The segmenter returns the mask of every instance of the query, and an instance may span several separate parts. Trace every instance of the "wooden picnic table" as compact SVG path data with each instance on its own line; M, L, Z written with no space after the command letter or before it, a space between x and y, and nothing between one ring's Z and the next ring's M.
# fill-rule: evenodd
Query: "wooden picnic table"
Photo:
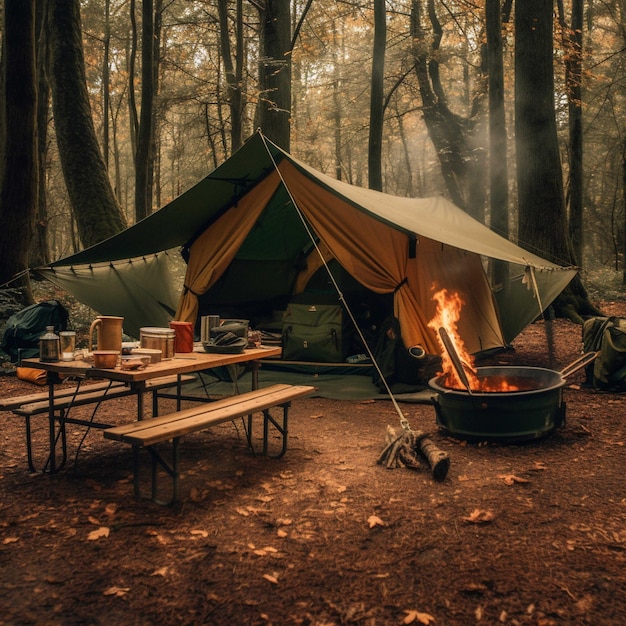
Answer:
M48 399L46 411L49 423L49 454L45 469L53 473L59 470L65 461L65 423L81 424L99 428L108 428L109 425L68 418L66 410L58 411L55 396L56 386L63 381L73 377L80 381L98 379L111 382L111 386L102 391L98 402L107 400L107 390L119 389L120 382L127 385L129 390L128 395L134 394L137 398L137 419L141 420L144 412L143 396L146 391L156 390L156 386L150 386L153 381L177 377L176 395L180 409L181 380L184 375L231 365L246 364L252 367L252 388L256 389L258 385L258 371L261 359L281 356L281 347L264 347L245 349L242 353L232 354L205 353L201 345L195 345L192 353L176 353L171 359L164 359L157 363L152 363L142 369L136 370L123 369L119 366L108 369L96 368L89 362L84 360L49 362L42 362L37 358L23 359L21 366L41 369L47 371ZM63 460L59 466L56 461L57 452L56 447L60 438L63 448ZM27 416L27 445L30 457L30 420ZM119 397L119 393L110 392L110 398ZM17 408L14 413L20 414Z

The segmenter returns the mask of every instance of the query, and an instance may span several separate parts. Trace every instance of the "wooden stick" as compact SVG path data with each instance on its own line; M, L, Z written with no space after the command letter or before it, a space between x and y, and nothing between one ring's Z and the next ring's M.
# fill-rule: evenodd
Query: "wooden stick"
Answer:
M425 456L428 462L434 479L438 481L443 481L445 478L449 469L450 461L448 453L436 447L436 445L429 438L425 437L420 440L419 445L421 453Z

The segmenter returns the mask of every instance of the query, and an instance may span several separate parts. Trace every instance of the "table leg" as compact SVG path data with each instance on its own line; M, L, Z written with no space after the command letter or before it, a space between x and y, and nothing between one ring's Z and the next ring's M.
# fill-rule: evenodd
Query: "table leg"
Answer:
M64 412L61 410L58 417L59 424L58 431L56 427L55 400L55 384L62 382L57 373L51 372L47 372L48 395L49 407L48 411L49 427L49 454L48 459L43 468L44 473L48 467L50 473L55 473L64 467L66 460L66 429ZM62 455L60 464L57 466L56 454L57 442L61 437ZM30 438L30 424L27 424L27 437ZM26 445L30 447L30 440ZM28 464L33 464L31 459Z
M49 424L49 461L50 473L56 473L56 434L54 406L54 385L56 377L55 375L49 372L47 375L49 408L48 412ZM59 424L62 429L64 424Z
M137 396L137 418L139 422L143 419L144 411L144 395L146 391L146 385L145 381L141 381L141 382L134 384L134 389ZM155 401L153 398L153 403L152 410L154 415L155 405Z
M250 362L251 371L252 385L252 390L258 389L258 372L261 366L261 362L256 360Z

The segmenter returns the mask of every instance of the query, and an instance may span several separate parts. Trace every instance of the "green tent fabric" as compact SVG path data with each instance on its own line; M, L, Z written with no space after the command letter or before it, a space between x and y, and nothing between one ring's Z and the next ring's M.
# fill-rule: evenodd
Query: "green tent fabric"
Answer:
M317 171L278 148L258 132L216 170L157 212L110 239L36 271L66 289L100 313L124 315L126 332L137 337L140 326L164 325L178 309L178 317L194 320L199 311L197 299L242 310L291 298L299 276L311 260L312 237L354 280L379 294L389 294L394 300L403 335L433 351L434 340L427 324L433 311L432 286L463 291L464 303L462 337L473 352L506 345L548 306L574 276L577 269L560 267L505 240L443 198L402 198L353 186ZM511 264L511 282L497 291L490 288L484 268L485 259L500 259ZM166 268L177 247L189 262L186 278ZM197 293L189 283L194 279L194 268L207 274L200 282L204 288ZM152 273L140 268L153 257L160 270ZM97 290L89 283L98 271Z

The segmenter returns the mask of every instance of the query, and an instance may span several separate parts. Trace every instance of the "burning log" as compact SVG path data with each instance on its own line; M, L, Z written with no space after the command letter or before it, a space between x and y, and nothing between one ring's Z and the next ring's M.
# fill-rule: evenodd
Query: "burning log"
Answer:
M417 470L421 468L425 459L435 480L441 481L445 479L449 468L450 460L448 454L437 447L424 431L414 431L409 428L403 430L399 437L391 426L387 426L386 445L378 460L378 464L384 464L387 469L403 466Z

